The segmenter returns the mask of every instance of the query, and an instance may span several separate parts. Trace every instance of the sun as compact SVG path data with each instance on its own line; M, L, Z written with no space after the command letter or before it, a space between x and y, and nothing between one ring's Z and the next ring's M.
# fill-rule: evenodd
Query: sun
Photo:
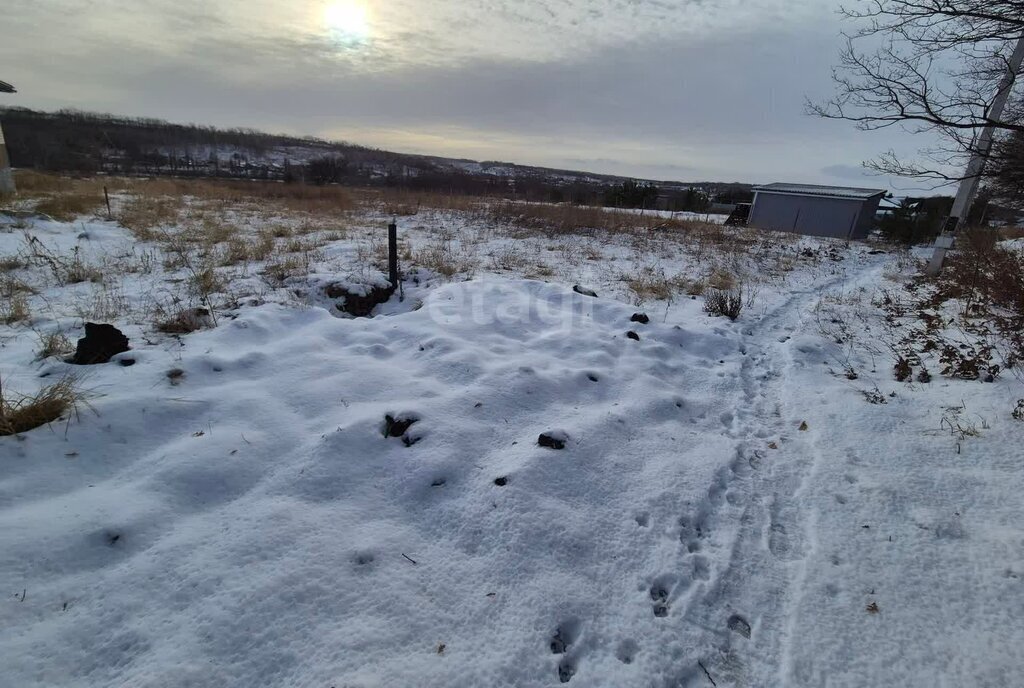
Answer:
M359 0L332 0L324 6L323 17L324 25L328 32L343 40L354 42L361 42L368 38L370 29L367 9L364 3Z

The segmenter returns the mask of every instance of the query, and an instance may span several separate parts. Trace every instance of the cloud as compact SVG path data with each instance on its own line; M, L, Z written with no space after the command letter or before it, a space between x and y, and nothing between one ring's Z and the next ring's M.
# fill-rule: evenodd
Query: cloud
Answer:
M127 13L122 2L13 0L13 23L0 47L6 78L19 86L18 104L46 108L75 107L187 121L334 137L386 148L664 178L824 181L853 178L851 164L868 151L907 148L899 131L872 136L804 115L804 97L828 94L839 26L828 3L815 0L515 0L397 0L367 4L371 36L366 42L338 43L322 27L323 2L155 0ZM39 45L46 45L46 59L32 58Z

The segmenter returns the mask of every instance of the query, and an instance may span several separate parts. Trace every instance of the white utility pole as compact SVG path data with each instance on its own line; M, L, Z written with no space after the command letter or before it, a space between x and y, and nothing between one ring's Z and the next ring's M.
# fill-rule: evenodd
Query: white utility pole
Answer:
M966 217L977 192L983 170L992 146L995 130L993 124L984 127L976 138L973 152L960 185L949 216L941 235L936 238L932 257L926 269L926 274L933 276L940 273L947 251L954 246L956 232ZM996 95L989 108L988 119L992 121L999 121L1019 71L1024 61L1024 36L1022 36L1009 60L1006 73L1001 81Z
M13 194L16 190L12 171L10 165L3 134L2 127L0 127L0 194ZM15 88L6 82L0 81L0 93L16 93Z

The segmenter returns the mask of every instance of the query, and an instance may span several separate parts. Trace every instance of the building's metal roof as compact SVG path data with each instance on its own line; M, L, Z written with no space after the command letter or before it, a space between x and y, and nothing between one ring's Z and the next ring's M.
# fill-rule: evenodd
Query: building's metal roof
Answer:
M0 92L7 93L15 93L16 89L10 84L2 81L0 81Z
M853 187L838 187L818 185L802 184L774 183L768 185L758 186L752 190L759 192L811 196L852 199L868 199L877 196L883 196L888 192L883 189L872 189Z

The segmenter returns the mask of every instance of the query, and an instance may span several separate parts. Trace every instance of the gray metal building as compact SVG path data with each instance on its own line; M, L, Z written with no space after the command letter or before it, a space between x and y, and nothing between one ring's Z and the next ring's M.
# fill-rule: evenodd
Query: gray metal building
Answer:
M879 203L886 194L886 190L797 184L775 183L754 188L755 195L747 224L754 227L818 236L846 239L864 239L871 230Z

